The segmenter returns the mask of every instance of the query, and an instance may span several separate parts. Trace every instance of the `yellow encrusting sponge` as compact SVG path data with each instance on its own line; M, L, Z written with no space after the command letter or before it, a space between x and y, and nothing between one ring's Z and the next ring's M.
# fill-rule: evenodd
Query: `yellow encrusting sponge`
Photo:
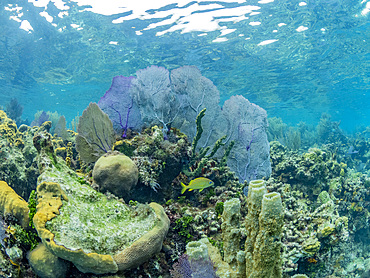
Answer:
M29 224L29 212L28 203L21 197L4 181L0 181L0 212L4 215L11 214L19 220L20 224L23 228L28 228Z

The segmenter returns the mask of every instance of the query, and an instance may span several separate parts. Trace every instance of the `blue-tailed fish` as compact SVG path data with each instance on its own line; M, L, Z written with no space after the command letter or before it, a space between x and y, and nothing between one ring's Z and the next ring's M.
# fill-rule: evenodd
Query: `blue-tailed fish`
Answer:
M186 190L192 191L192 190L196 189L200 189L199 193L200 192L205 188L209 187L214 185L214 182L208 178L200 177L190 181L190 182L187 186L183 183L181 182L182 189L181 194L184 194Z

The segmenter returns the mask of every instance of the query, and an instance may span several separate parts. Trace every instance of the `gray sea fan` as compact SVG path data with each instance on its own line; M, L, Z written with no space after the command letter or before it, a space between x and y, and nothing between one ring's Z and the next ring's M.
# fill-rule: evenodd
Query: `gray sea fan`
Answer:
M269 177L271 173L271 166L269 152L269 143L267 137L266 130L268 126L267 119L267 115L266 111L257 105L249 102L247 99L240 95L235 95L226 100L223 106L222 112L228 124L222 129L227 130L228 140L234 140L235 144L228 159L227 165L236 173L241 181L247 180L260 179L264 177ZM218 128L222 128L221 124Z
M174 93L171 89L169 74L168 70L162 67L152 66L136 72L137 78L132 81L133 87L131 91L134 101L138 104L143 122L150 125L157 124L162 125L164 135L166 135L168 129L175 119L176 119L181 108L181 103L179 102L178 95Z
M76 148L80 155L81 159L87 163L91 163L96 161L101 155L110 151L115 141L115 135L112 123L107 114L102 111L96 103L91 103L84 111L82 116L80 117L78 127L78 134L76 138Z
M196 118L202 109L206 108L207 110L202 120L202 126L204 130L204 134L200 139L198 143L198 151L200 147L212 146L220 137L225 136L225 130L216 128L222 122L221 115L221 108L219 104L220 98L220 93L212 81L202 75L198 68L194 66L184 66L171 71L171 83L172 91L177 95L182 107L178 116L174 122L173 126L178 128L192 140L195 136L197 128L195 124Z

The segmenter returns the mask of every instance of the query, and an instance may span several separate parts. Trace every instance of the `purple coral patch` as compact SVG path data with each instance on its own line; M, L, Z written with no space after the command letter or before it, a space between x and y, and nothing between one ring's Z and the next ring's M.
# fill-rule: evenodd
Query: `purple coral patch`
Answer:
M49 115L44 111L43 110L39 117L34 119L34 122L33 120L31 124L32 128L34 126L40 126L45 122L49 120Z
M137 106L134 102L130 94L130 90L132 86L132 80L136 78L134 77L117 76L113 78L112 84L110 88L98 102L99 107L108 115L112 122L114 128L117 133L122 133L124 138L128 128L135 130L139 130L142 124L140 112Z

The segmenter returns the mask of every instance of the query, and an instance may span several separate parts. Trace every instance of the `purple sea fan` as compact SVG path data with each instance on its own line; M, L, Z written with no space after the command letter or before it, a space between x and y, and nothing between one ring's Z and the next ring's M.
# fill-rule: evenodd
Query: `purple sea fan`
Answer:
M8 117L12 119L18 123L20 122L22 113L23 113L23 106L18 102L17 98L12 98L10 102L6 105L6 113Z
M220 278L216 274L216 269L213 262L209 258L205 258L193 259L189 261L189 258L187 254L182 254L179 258L178 262L173 265L173 270L170 270L172 278Z
M49 116L45 111L41 111L43 112L36 118L32 121L31 125L32 127L35 126L40 126L45 122L49 120Z
M193 259L190 261L192 273L192 277L195 278L218 278L220 277L216 275L216 270L217 270L210 258L208 256L208 259L202 258L197 259Z
M178 262L177 262L173 265L173 269L171 270L170 271L172 278L192 278L192 272L190 263L188 259L188 255L184 254L183 254L179 257Z
M127 133L127 129L129 128L133 130L140 130L142 123L141 118L140 111L137 105L133 100L130 94L130 90L132 86L132 81L136 78L132 76L128 77L122 76L117 76L113 78L111 87L98 102L98 106L108 115L111 120L113 124L114 130L118 133L122 133L122 137L125 138Z

